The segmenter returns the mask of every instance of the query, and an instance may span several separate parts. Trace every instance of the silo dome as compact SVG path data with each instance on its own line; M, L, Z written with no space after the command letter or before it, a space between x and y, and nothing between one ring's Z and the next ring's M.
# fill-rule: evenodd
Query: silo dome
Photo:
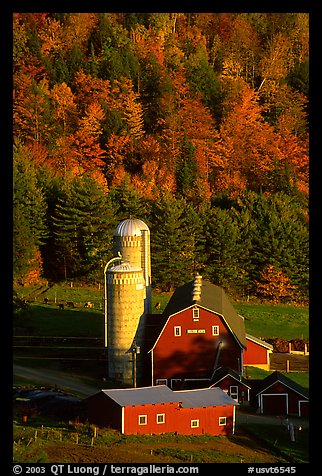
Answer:
M133 237L136 236L141 236L142 234L142 230L146 231L150 234L150 231L148 227L142 220L129 218L131 219L126 219L120 222L117 226L114 232L114 236L118 236L122 237L129 236Z
M130 218L122 221L117 225L113 235L113 249L115 257L119 253L121 254L123 261L127 262L132 266L142 269L146 288L145 311L147 314L151 313L151 268L150 245L150 232L149 228L142 220L135 218Z

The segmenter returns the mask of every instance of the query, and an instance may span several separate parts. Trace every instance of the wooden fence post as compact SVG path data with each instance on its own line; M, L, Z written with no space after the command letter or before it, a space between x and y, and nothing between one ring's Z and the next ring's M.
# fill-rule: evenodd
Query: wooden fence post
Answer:
M290 361L288 358L286 361L286 372L288 373L290 370Z

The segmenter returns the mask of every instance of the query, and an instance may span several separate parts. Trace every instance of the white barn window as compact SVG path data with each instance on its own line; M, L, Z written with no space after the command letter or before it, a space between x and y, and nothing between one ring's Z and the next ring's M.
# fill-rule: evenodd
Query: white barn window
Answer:
M212 328L212 335L214 336L218 336L219 334L219 326L217 325L213 325Z
M194 419L196 420L191 420L191 428L198 428L199 426L199 419Z
M161 424L165 423L165 414L163 413L161 414L157 414L156 416L156 420L157 424Z
M138 418L138 424L141 425L146 425L147 423L147 415L139 415Z
M174 326L174 335L177 336L181 336L181 326Z
M199 308L194 308L193 311L193 321L199 321Z
M226 424L226 417L219 417L219 426L225 426Z

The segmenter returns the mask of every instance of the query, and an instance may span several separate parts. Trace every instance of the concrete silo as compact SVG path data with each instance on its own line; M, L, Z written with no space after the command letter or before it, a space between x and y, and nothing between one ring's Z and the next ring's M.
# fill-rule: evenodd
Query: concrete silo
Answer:
M108 371L109 378L117 380L127 385L131 385L141 378L141 355L133 352L134 347L138 348L142 346L145 318L146 314L151 312L151 272L150 249L150 231L146 224L140 220L131 218L120 222L116 228L113 236L114 246L114 255L122 254L121 263L111 268L106 269L107 325Z
M111 379L120 381L127 385L132 385L133 381L133 356L131 351L134 341L138 347L142 345L142 339L144 328L144 311L145 285L143 275L143 270L139 267L133 266L127 262L122 263L107 270L107 280L108 322L107 336L108 354L108 375ZM136 370L138 380L141 373L140 358L138 358L136 364Z
M151 267L150 244L150 231L147 225L142 221L138 219L134 219L130 218L122 221L118 224L113 235L114 245L114 255L116 256L118 252L120 252L123 260L128 262L133 266L140 267L143 271L143 275L146 289L145 306L145 313L151 313Z

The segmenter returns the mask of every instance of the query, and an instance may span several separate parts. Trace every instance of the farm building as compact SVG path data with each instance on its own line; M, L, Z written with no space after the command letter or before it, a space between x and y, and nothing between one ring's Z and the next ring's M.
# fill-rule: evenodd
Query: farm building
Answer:
M270 366L270 354L273 350L273 346L260 339L249 334L246 334L246 343L247 347L243 355L243 362L244 366L249 365L261 368L265 370L269 370Z
M248 381L237 373L230 369L226 368L220 368L216 370L211 383L211 387L219 387L233 399L238 402L245 403L250 401L250 394L251 388Z
M216 436L221 435L233 434L235 427L235 408L238 404L230 397L218 388L178 391L173 391L166 385L138 388L102 390L86 399L87 415L89 421L100 426L108 426L118 430L123 434L152 434L173 433L195 435L208 434Z
M269 370L269 355L272 350L272 346L261 340L245 333L244 319L236 312L224 290L197 274L193 280L177 288L170 299L162 315L151 313L151 277L150 232L146 224L138 219L131 218L122 221L118 224L114 233L114 250L119 256L119 263L109 268L106 264L105 273L105 318L106 344L108 352L108 375L110 379L121 383L126 386L141 386L167 384L173 390L187 388L201 388L205 382L211 383L218 368L228 368L242 376L244 367L249 364ZM117 260L115 256L110 262Z
M164 311L162 319L153 316L154 321L158 320L159 328L154 328L155 340L149 352L151 359L151 385L166 384L172 388L179 382L194 379L197 385L198 380L211 379L217 368L223 366L228 367L241 374L243 367L243 352L246 348L244 321L237 313L229 301L223 289L197 275L194 280L176 289Z
M302 417L307 417L309 410L309 399L308 390L304 388L286 376L277 371L275 371L263 380L254 382L252 386L254 395L257 399L253 403L257 405L259 412L264 414L285 415L296 415Z

